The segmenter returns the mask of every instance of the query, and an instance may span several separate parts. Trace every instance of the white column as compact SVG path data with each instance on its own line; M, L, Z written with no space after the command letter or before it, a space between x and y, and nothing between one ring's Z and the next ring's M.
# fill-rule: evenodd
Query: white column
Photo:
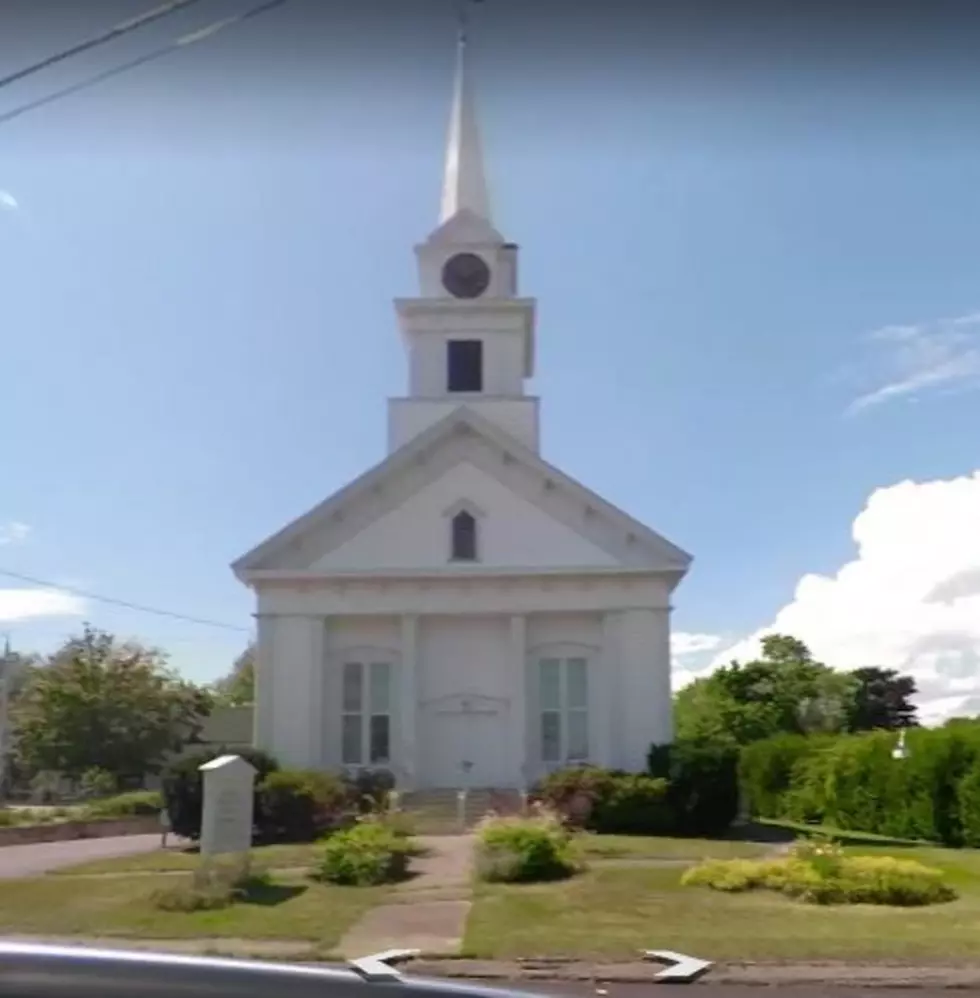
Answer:
M309 734L308 743L309 769L325 769L324 742L323 694L325 658L326 620L320 617L310 617L308 621L308 649L310 661L309 682Z
M533 776L529 768L530 763L528 750L527 713L527 618L523 615L513 615L510 620L511 670L511 713L512 737L515 750L519 788L525 791Z
M274 679L276 664L274 658L274 635L276 620L274 616L266 614L255 614L257 630L255 662L254 663L253 746L264 751L272 752L274 739Z
M663 743L673 742L673 723L672 678L670 637L671 629L671 606L653 611L658 624L654 667L657 671L659 694L657 705L655 724Z
M403 772L399 774L405 784L405 789L411 789L415 784L417 776L417 743L416 736L418 703L417 688L417 678L418 618L413 615L403 615L400 622L401 640L400 753Z
M595 684L597 760L601 766L615 768L618 752L613 734L615 723L614 715L618 701L619 681L619 613L605 613L602 620L602 649Z

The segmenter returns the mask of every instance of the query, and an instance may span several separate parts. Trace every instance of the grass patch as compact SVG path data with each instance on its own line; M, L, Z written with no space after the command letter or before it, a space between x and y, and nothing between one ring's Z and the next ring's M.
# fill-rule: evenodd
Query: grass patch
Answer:
M284 876L253 882L243 897L232 905L212 910L164 911L154 902L174 889L174 877L154 876L87 881L83 886L67 877L50 877L0 881L0 932L58 935L112 936L154 939L212 937L253 939L308 940L324 947L335 946L343 934L363 913L381 900L385 891L372 888L347 888L315 884L299 876Z
M697 861L710 858L750 858L764 855L772 845L740 841L650 836L598 835L589 833L582 835L578 841L579 846L585 856L594 859L661 859Z
M58 877L86 874L161 873L194 870L201 862L196 847L182 849L162 849L147 853L88 861L83 863L50 871L48 877ZM300 844L282 844L256 847L251 850L252 862L255 867L266 869L305 869L313 866L323 847L323 843L304 843Z
M479 885L468 923L463 951L483 958L509 958L551 955L601 959L627 959L654 945L717 960L850 960L920 962L976 961L976 939L980 930L980 853L934 848L910 848L899 855L941 868L960 894L958 901L916 909L863 905L832 907L809 905L767 891L729 894L680 886L683 869L666 867L599 867L567 882L535 885ZM867 846L851 854L888 854L887 850Z

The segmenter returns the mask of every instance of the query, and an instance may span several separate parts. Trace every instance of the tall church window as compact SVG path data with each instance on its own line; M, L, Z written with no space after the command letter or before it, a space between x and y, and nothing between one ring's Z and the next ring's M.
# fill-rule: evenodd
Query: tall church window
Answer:
M449 340L447 344L447 391L452 392L481 392L483 388L483 344L481 340Z
M466 510L461 510L451 518L451 558L455 561L477 561L477 522L474 516Z
M588 725L588 671L586 658L544 658L538 662L540 724L540 748L542 762L555 764L588 762L589 752Z
M391 762L391 665L387 663L348 662L343 665L342 686L342 764L347 765L373 765Z

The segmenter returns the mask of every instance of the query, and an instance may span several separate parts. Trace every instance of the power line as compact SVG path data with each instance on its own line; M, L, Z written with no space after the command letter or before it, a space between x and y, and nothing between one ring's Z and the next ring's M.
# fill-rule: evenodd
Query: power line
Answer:
M228 27L241 23L285 4L289 0L268 0L233 16L219 20L206 27L189 33L156 50L123 64L100 73L48 95L20 106L0 115L0 124L4 124L28 112L89 88L123 73L140 67L175 52L184 47L209 38Z
M196 3L201 0L173 0L133 18L119 23L111 28L31 65L0 78L0 89L74 56L99 46Z
M252 628L230 624L205 618L200 618L164 609L152 607L98 594L7 570L0 568L0 575L46 588L50 588L83 598L136 611L226 630L251 633Z

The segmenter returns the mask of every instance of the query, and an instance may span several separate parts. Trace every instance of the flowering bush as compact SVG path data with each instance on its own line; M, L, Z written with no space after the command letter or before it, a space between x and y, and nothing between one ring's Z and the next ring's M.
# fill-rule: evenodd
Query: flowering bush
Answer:
M540 805L535 805L530 816L487 816L477 827L476 868L479 879L494 882L524 882L553 880L568 877L581 868L571 835L560 815Z
M943 880L943 872L912 860L888 856L846 856L837 844L830 842L799 842L786 857L763 860L711 860L689 869L681 878L685 886L705 886L719 891L736 892L762 888L776 891L809 903L826 904L874 904L904 906L920 906L953 900L957 895Z

